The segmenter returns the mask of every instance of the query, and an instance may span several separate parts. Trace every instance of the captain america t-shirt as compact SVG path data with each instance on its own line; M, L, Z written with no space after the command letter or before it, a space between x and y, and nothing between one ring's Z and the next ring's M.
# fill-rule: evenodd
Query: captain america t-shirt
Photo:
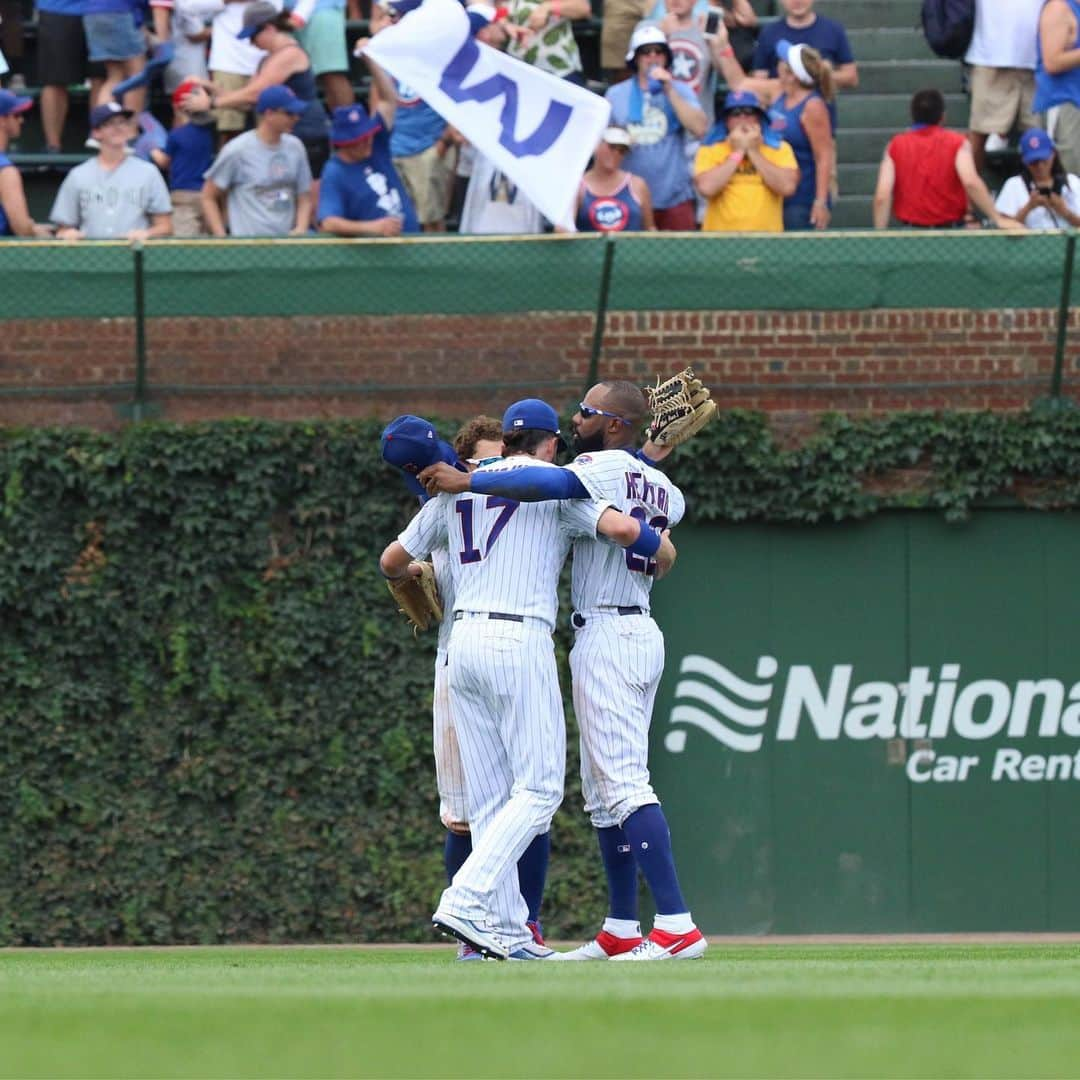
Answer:
M393 164L390 154L390 136L381 128L374 136L371 155L363 161L349 164L336 155L325 166L319 189L318 218L323 221L330 217L340 217L355 221L371 221L395 215L403 219L402 233L414 233L420 231L415 210Z

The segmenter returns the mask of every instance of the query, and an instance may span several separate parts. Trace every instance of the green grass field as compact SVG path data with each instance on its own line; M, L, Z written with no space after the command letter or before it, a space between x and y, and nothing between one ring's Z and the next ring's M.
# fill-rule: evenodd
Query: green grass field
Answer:
M704 961L651 964L452 963L450 949L213 949L0 952L0 1076L161 1077L220 1076L672 1077L697 1076L1075 1076L1080 1074L1080 946L1074 945L713 946Z

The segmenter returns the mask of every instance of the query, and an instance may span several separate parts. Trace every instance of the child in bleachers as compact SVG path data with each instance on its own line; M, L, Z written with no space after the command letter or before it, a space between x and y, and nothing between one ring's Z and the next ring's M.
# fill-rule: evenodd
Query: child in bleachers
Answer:
M209 94L197 78L184 79L172 95L175 120L163 150L152 150L153 161L161 168L168 171L173 213L174 235L180 237L206 236L208 232L202 214L200 197L204 174L210 168L214 155L215 136Z

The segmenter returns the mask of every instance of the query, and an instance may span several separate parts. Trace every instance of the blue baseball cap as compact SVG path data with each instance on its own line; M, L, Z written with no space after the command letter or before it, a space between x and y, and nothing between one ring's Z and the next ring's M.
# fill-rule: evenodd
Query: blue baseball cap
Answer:
M0 117L4 117L21 114L29 110L34 104L33 99L29 97L20 97L9 91L0 89Z
M134 116L134 112L124 108L114 100L99 105L92 109L89 115L89 126L91 130L95 130L113 118L120 116L130 119Z
M1034 128L1024 132L1019 141L1022 161L1026 166L1035 162L1052 158L1056 151L1055 145L1051 137L1045 130Z
M371 136L382 128L381 117L370 115L364 105L358 103L353 105L341 106L334 109L332 116L331 141L334 146L346 146L360 141Z
M519 430L535 430L548 431L555 435L560 435L558 413L549 405L540 399L530 398L513 403L504 413L502 424L504 435Z
M739 108L751 108L760 112L763 118L768 116L757 95L751 91L730 91L725 98L722 113L726 115L729 111Z
M289 87L280 84L268 87L260 93L256 102L255 111L258 115L269 110L283 110L298 116L307 110L307 103L299 98Z
M407 414L396 418L383 430L381 438L381 454L386 462L414 475L431 465L441 461L460 468L459 459L451 446L439 438L430 422L420 417Z

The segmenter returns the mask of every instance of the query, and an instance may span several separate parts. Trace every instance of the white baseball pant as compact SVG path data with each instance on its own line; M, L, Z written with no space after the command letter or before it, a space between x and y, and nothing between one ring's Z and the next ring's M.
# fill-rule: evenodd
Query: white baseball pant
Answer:
M644 614L619 616L615 611L588 614L584 626L577 630L570 658L574 707L580 730L581 771L585 810L596 828L618 827L638 808L659 802L650 782L648 766L649 731L654 702L664 666L664 636L650 616Z
M449 649L450 699L466 782L473 850L439 900L440 910L477 922L501 936L511 951L533 939L526 923L528 912L519 888L516 862L535 836L547 830L563 796L565 773L565 724L551 632L542 621L526 617L523 622L492 620L485 614L466 614L455 622Z

